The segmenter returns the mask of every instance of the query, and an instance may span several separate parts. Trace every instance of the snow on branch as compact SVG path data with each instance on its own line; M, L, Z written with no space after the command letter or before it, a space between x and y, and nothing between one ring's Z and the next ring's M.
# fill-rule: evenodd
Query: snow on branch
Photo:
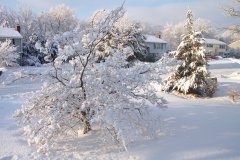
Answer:
M124 14L123 6L105 13L105 11L96 13L91 20L88 27L84 31L74 30L72 34L64 35L73 37L68 39L63 47L59 49L59 55L54 61L53 69L51 73L52 80L44 85L41 90L37 92L17 111L15 116L23 126L30 144L35 144L39 150L46 153L57 145L59 140L67 136L78 136L82 134L87 134L97 129L106 135L104 141L110 139L126 149L129 142L141 137L149 138L157 135L159 131L159 121L160 109L165 106L166 101L161 97L157 96L155 91L151 84L153 82L160 82L160 69L156 65L137 62L131 65L126 60L129 54L134 54L134 50L126 42L126 40L130 41L129 34L123 34L117 27ZM99 54L103 55L103 60L97 61ZM98 18L97 14L104 13L102 18ZM133 26L132 30L128 29L133 33L140 33L135 31ZM133 39L134 43L139 39ZM106 52L111 53L106 56ZM104 46L104 50L100 49Z

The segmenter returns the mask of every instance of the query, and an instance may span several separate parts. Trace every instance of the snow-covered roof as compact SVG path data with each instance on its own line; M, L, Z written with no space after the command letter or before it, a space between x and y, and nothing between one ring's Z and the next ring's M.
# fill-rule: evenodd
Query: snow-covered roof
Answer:
M215 39L210 39L204 38L204 40L205 40L207 44L213 44L222 45L226 45L226 43Z
M240 40L236 41L230 44L229 45L230 48L236 49L240 48Z
M0 27L0 38L22 38L21 34L13 28Z
M145 42L154 43L167 43L167 42L161 39L156 37L157 36L151 35L144 35L145 39Z

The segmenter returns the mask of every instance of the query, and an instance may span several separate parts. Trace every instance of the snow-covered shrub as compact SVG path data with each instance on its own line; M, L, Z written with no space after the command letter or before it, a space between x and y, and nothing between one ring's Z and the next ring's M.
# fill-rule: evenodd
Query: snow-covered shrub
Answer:
M58 54L58 43L54 41L47 41L44 47L45 47L43 52L44 54L44 60L47 62L52 62L57 58Z
M167 91L176 90L182 93L187 94L191 93L192 94L196 94L202 96L211 96L215 92L216 86L212 87L210 86L214 83L209 79L210 74L207 68L207 59L206 61L204 46L205 42L200 32L193 31L193 21L192 12L188 10L186 24L187 34L183 36L182 41L174 55L178 61L182 62L176 68L175 72L170 75L164 82L164 90Z
M20 65L21 64L23 66L37 66L43 64L45 62L43 58L43 52L41 52L38 45L43 45L44 42L39 42L39 40L38 36L34 33L29 37L29 41L24 43L23 44L23 53L21 53Z
M212 97L216 91L218 86L217 78L216 77L210 78L212 77L208 77L206 80L206 82L207 82L205 87L203 87L205 90L204 94L203 95L203 96Z
M9 66L13 66L17 64L18 53L16 53L16 48L11 44L11 40L7 40L3 42L0 42L0 67Z
M229 96L233 102L239 101L240 99L240 91L239 90L234 88L230 88L228 91Z
M138 63L130 67L126 59L129 54L133 54L134 50L132 48L121 43L114 47L108 47L108 51L112 54L104 58L105 62L96 63L96 59L100 53L99 47L107 44L106 38L113 33L115 29L115 25L124 14L123 8L121 7L107 13L103 20L96 21L92 19L92 25L87 28L83 32L74 34L78 41L74 38L67 43L64 47L59 50L59 56L53 61L53 71L50 73L52 80L46 84L25 103L22 108L16 112L17 119L23 124L25 133L29 139L29 143L37 145L39 151L46 152L57 144L59 140L68 135L76 136L80 134L88 134L91 130L98 129L107 136L102 140L111 139L126 148L128 143L140 137L149 138L157 134L159 129L157 126L159 122L159 109L164 106L165 102L163 98L156 95L154 90L151 86L151 82L159 82L159 68L153 68L152 64ZM69 63L65 63L70 56L72 58ZM121 42L121 40L114 37L117 41Z

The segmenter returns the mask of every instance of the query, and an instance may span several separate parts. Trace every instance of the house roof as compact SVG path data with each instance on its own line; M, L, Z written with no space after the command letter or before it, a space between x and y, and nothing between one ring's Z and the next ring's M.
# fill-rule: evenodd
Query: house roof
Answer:
M145 39L145 42L154 43L167 43L167 42L161 39L156 37L157 36L149 35L144 35Z
M239 49L240 47L240 40L234 42L230 44L229 43L229 47L235 49Z
M22 38L22 35L17 31L13 28L0 27L0 38Z
M215 39L210 39L204 38L204 40L205 40L207 44L215 44L222 45L226 45L226 43Z

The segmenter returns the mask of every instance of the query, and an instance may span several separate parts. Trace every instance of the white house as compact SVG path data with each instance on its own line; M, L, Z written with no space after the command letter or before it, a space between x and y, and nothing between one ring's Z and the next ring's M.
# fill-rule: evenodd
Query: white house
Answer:
M151 54L156 54L160 55L167 52L167 42L156 36L152 35L144 35L145 43L145 44L147 47L147 52Z
M2 42L8 40L6 39L10 39L11 40L13 45L17 47L17 51L20 52L22 52L22 40L23 38L21 34L20 33L20 26L18 26L17 25L16 30L13 28L0 27L0 41Z
M224 42L214 39L210 39L204 38L204 39L206 43L205 48L207 55L216 56L223 56L224 54L227 50L227 44Z

